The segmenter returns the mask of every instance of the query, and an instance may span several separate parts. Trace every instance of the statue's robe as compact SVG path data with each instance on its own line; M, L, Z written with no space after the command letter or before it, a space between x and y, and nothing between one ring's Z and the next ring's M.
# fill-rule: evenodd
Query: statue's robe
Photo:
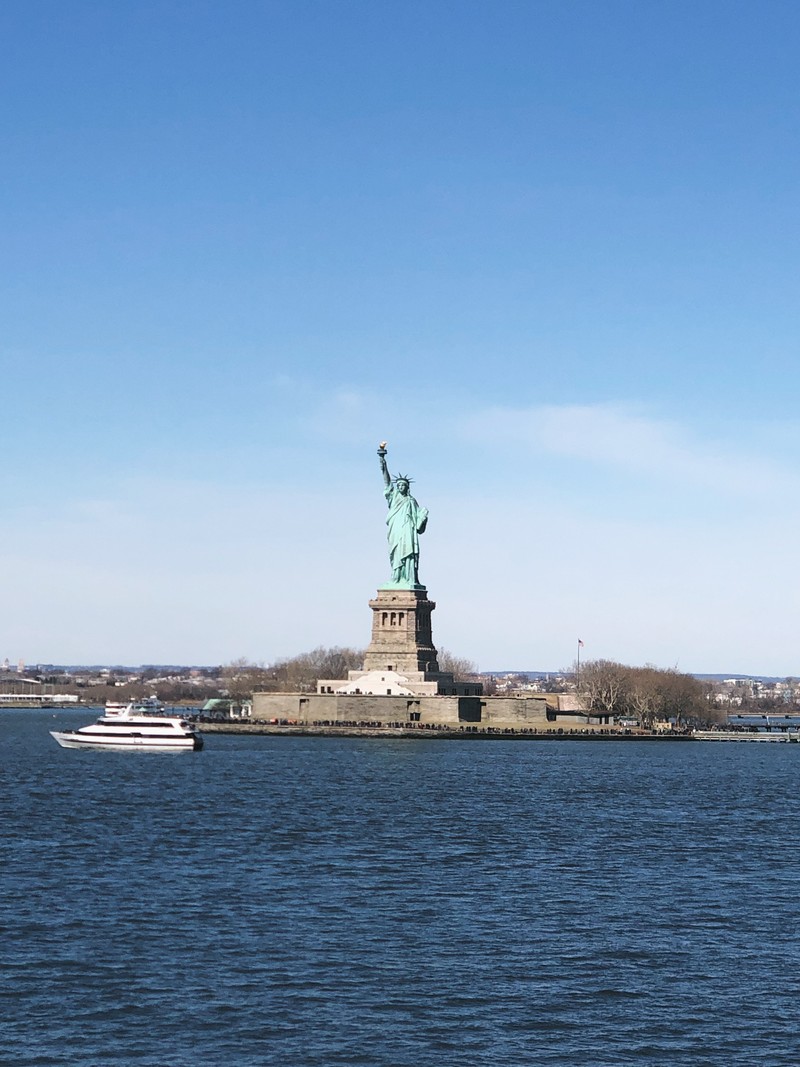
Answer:
M424 532L428 516L428 510L419 506L417 502L410 494L402 495L393 484L385 489L389 509L386 521L388 529L387 533L391 568L395 579L404 578L416 583L418 579L417 573L419 553L419 534ZM406 560L412 561L404 566Z

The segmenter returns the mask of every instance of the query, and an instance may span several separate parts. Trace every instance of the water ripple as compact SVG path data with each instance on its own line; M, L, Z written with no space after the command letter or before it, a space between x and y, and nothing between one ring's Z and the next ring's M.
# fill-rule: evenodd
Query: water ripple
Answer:
M213 736L202 753L170 760L60 750L51 741L47 713L3 711L3 788L0 792L4 1016L0 1036L4 1059L21 1067L70 1065L368 1067L621 1067L793 1067L799 1060L797 912L799 847L792 832L800 754L793 746L419 742Z

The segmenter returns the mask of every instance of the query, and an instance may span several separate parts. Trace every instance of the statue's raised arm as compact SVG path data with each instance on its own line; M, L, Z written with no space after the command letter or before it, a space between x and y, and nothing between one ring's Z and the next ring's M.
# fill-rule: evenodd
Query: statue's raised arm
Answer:
M390 563L392 570L392 581L388 584L397 588L421 588L418 573L419 551L419 535L425 531L428 517L428 510L421 507L410 493L410 480L408 476L398 474L395 479L391 479L386 461L386 442L381 442L378 452L385 488L384 492L389 508L387 520Z
M391 480L386 461L387 448L386 450L387 442L384 441L379 444L378 450L378 454L384 481L385 486L388 488L391 484Z

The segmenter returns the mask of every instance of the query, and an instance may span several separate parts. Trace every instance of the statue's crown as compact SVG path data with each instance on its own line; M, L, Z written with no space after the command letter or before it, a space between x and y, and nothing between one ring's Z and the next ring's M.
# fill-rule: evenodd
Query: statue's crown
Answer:
M409 484L412 484L413 479L406 475L398 473L394 478L395 483L400 481L404 481Z

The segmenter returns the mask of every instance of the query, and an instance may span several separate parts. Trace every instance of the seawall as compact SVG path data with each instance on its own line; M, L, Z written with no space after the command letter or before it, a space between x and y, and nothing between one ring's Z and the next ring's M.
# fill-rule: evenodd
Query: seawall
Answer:
M202 722L198 725L204 734L260 734L273 736L386 738L416 740L452 740L475 741L510 740L531 741L628 741L677 742L694 740L690 733L657 733L607 729L591 729L518 730L495 728L463 728L449 729L436 726L404 727L346 725L320 726L280 725L254 722Z

